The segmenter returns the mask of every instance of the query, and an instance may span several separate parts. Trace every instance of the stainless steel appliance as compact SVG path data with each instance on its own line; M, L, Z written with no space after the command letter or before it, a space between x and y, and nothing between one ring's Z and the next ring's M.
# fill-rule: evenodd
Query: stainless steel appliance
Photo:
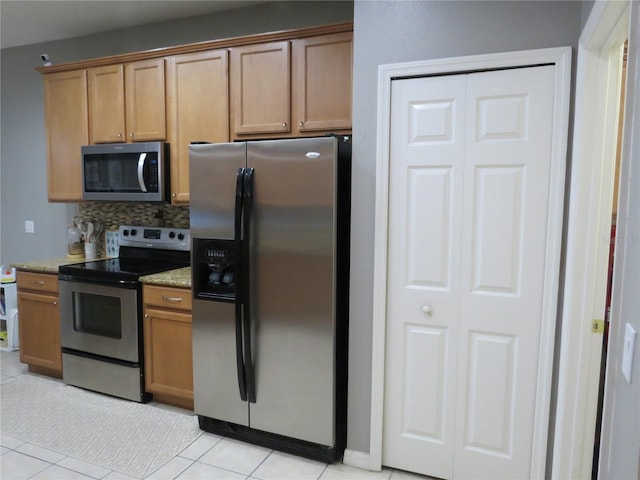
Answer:
M339 137L326 137L190 146L190 170L192 257L193 315L194 402L201 429L330 463L341 457L345 447L346 429L348 299L351 145Z
M158 202L168 199L169 186L168 181L168 144L161 142L138 142L128 144L124 143L81 146L82 164L83 194L83 200L124 201L135 201Z
M190 233L188 229L183 229L130 226L119 226L119 257L59 266L59 291L63 377L64 383L140 402L146 402L152 397L144 391L144 355L143 350L141 276L188 266L190 254Z

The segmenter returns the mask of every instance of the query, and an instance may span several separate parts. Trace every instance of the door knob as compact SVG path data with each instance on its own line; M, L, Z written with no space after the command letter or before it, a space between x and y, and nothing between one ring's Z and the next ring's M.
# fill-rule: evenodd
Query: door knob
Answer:
M430 306L429 305L425 305L422 307L422 311L426 314L430 315L432 312L432 310Z

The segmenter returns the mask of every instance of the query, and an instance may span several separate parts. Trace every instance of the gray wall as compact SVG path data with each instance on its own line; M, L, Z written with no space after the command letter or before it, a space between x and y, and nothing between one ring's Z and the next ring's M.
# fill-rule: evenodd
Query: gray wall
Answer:
M369 452L373 265L373 256L376 150L377 66L384 64L468 55L564 46L573 46L575 55L582 24L581 2L556 1L495 1L356 1L354 12L354 71L353 168L352 243L350 343L349 410L348 414L349 448Z
M627 88L625 106L625 116L620 194L616 240L614 280L612 299L612 316L610 326L606 392L603 419L603 434L599 478L608 479L640 479L640 336L636 336L630 383L626 381L621 373L622 355L626 323L630 325L640 334L640 298L637 293L640 279L640 4L633 1L629 41Z
M1 96L0 217L0 263L5 264L48 258L57 258L66 255L66 227L77 211L77 204L47 203L46 152L44 121L42 76L33 68L40 66L40 53L48 53L52 62L62 63L215 39L349 21L353 19L353 3L349 1L329 2L275 2L208 15L65 40L0 50ZM34 220L35 234L24 233L24 220ZM69 2L69 15L73 14L73 2Z

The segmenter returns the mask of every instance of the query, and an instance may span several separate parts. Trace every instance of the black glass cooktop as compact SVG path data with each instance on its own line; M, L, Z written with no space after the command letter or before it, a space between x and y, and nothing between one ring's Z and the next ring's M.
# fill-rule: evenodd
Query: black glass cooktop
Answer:
M59 274L84 279L90 279L96 281L122 280L135 281L141 276L147 275L189 266L189 252L175 251L136 249L128 249L121 247L120 257L59 266Z

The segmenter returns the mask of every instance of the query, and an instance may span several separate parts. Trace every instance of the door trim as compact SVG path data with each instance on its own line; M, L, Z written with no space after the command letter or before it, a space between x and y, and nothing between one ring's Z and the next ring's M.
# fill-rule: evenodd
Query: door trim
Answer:
M567 220L567 242L560 350L558 361L558 379L552 460L551 478L591 478L601 363L602 335L591 333L591 320L603 318L605 302L612 206L614 162L619 108L619 74L622 60L616 47L622 44L628 35L630 2L626 1L595 2L579 39L576 80L574 138L572 148L573 162L569 195L570 201Z
M552 382L553 356L557 311L564 198L565 168L566 164L571 72L571 47L556 48L511 52L384 65L378 67L378 111L374 254L371 409L371 418L369 470L380 470L382 466L383 415L384 409L384 377L386 334L387 250L389 175L389 152L391 93L391 83L394 79L439 74L454 74L474 71L551 64L555 66L554 92L557 100L554 104L550 194L550 205L548 223L542 315L541 338L537 396L532 457L531 478L544 478L547 453L547 443Z

